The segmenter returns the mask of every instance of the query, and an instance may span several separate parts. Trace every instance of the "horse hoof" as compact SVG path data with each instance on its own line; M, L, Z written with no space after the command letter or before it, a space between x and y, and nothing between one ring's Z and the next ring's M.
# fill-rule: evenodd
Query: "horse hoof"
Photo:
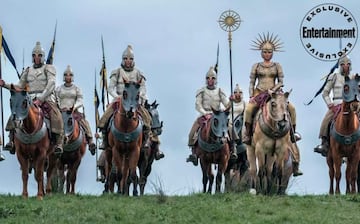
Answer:
M250 194L255 195L256 195L257 192L256 191L254 188L251 188L249 192Z

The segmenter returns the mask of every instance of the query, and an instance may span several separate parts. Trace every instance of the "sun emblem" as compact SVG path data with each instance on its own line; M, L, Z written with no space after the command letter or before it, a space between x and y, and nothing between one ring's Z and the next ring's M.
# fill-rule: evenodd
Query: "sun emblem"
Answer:
M236 30L239 28L241 21L239 14L232 10L227 10L222 13L218 21L220 26L224 31L231 32Z

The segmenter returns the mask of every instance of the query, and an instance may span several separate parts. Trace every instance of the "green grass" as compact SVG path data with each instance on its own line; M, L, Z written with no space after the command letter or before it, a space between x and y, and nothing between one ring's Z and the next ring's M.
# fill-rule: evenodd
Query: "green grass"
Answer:
M245 193L237 194L231 193L214 195L202 194L193 194L186 196L149 195L141 197L127 197L116 195L93 196L85 195L58 195L46 196L43 201L38 201L34 196L24 200L21 196L0 195L0 223L44 223L48 224L61 223L146 223L189 223L193 224L198 223L276 223L315 223L319 224L340 223L360 223L360 195L321 196L256 196Z

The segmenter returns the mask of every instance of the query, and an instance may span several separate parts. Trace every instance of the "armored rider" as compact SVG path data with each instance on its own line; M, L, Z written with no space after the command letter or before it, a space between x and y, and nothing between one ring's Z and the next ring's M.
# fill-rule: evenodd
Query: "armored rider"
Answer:
M272 62L273 52L280 51L282 44L278 38L268 33L267 35L259 36L254 43L253 50L260 50L263 61L254 64L251 70L250 77L249 94L250 100L246 107L244 116L245 124L245 128L243 132L243 143L251 146L252 134L252 125L254 116L258 110L261 102L268 95L275 91L279 90L283 85L284 74L281 65L277 62ZM291 141L294 143L302 138L296 131L296 112L294 107L289 101L288 107L292 128L290 129L291 133ZM294 159L293 164L294 176L301 175L303 174L299 169L300 155L297 147L293 147L293 155Z
M340 66L338 70L328 76L322 94L322 96L328 108L324 118L323 119L320 127L319 138L321 138L321 144L316 146L313 151L319 153L326 157L329 149L329 126L334 116L337 107L341 104L343 100L342 96L343 90L343 86L345 82L345 76L349 76L351 78L353 75L350 74L351 69L351 61L349 57L345 56L340 58L338 62L339 66ZM330 95L332 91L332 99Z
M124 51L122 55L122 62L120 67L112 71L110 77L110 81L108 91L111 96L115 99L122 96L124 88L124 80L130 82L136 82L140 84L140 94L139 101L140 105L138 109L144 123L144 131L145 141L144 147L150 147L150 143L152 138L151 127L151 116L144 106L144 104L147 98L146 93L146 88L145 84L146 80L143 74L135 65L134 57L134 53L131 45L128 45ZM106 149L108 146L107 133L107 127L110 119L114 111L113 107L110 104L106 109L103 115L100 120L98 125L103 137L103 141L99 148L102 149ZM158 160L164 157L164 153L159 150L155 154L155 159Z
M195 146L198 137L197 134L201 124L201 120L207 119L211 116L212 112L212 108L216 110L221 110L221 103L225 108L229 106L229 101L226 95L221 88L217 87L217 75L212 66L206 74L206 86L199 89L196 93L196 97L195 106L196 110L200 113L198 117L193 124L189 134L188 141L188 146L191 148L192 152L185 161L188 162L192 162L196 167L198 164L198 158L195 151ZM236 149L235 151L233 145L231 148L231 159L237 159Z
M63 151L63 122L62 117L57 105L54 91L56 83L56 70L54 66L50 64L45 64L45 54L44 50L41 46L40 42L37 42L32 52L32 59L33 65L26 68L21 75L17 87L23 89L28 86L29 90L29 94L34 104L40 106L49 113L52 139L55 141L54 154L60 155ZM6 126L6 130L9 131L9 137L10 141L6 144L5 149L10 151L10 153L15 153L14 138L15 127L11 119L9 119ZM0 86L4 86L6 88L10 88L11 84L6 84L4 80L0 80Z
M64 72L63 77L64 84L57 87L55 91L58 103L60 110L65 112L72 110L76 114L79 119L79 123L85 132L86 139L88 143L89 150L93 156L95 153L96 147L93 141L92 134L90 126L88 122L85 118L83 100L83 95L81 89L73 83L74 81L74 74L70 65L68 65Z

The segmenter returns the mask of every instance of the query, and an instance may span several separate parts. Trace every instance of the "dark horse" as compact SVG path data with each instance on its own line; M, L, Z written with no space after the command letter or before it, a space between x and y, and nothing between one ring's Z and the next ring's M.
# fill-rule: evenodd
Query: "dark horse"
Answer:
M162 131L163 123L164 122L160 121L159 114L157 108L159 104L157 104L155 100L152 104L150 104L146 101L144 106L148 111L151 116L152 120L151 130L153 135L150 146L150 148L145 148L144 146L141 150L141 152L139 160L138 165L140 176L139 182L140 188L140 195L143 195L144 193L145 186L147 182L147 177L151 174L152 164L155 158L155 154L158 149L160 143L157 136L161 135Z
M327 162L329 169L330 185L329 194L334 194L333 180L335 176L336 184L335 194L340 194L341 165L344 157L347 157L346 178L346 193L356 193L356 184L358 176L358 167L360 156L360 125L358 111L360 96L359 86L360 84L360 77L357 75L352 79L345 75L345 83L343 87L343 100L340 111L337 116L335 121L331 124L330 131L330 149L327 158Z
M53 179L48 175L48 178L55 182L59 187L61 192L64 190L62 188L65 181L66 183L66 193L75 194L75 186L77 175L77 171L80 165L82 159L86 151L86 140L84 131L81 128L79 123L80 115L72 110L67 111L61 111L64 124L64 130L65 140L63 148L63 152L60 158L58 158L55 156L51 156L49 158L55 162L50 162L48 169L48 174L54 175L55 171L57 175ZM51 192L51 185L49 180L46 189L47 192ZM55 161L54 161L58 159L57 168Z
M246 152L246 146L242 142L241 135L243 124L243 115L239 113L235 118L233 122L232 130L228 131L233 131L232 140L236 145L236 149L238 158L234 160L229 160L227 168L225 172L225 191L243 191L245 186L241 186L240 181L244 177L248 167L248 164ZM233 134L238 136L238 138L234 138Z
M138 162L140 155L140 150L142 143L142 137L143 123L138 112L139 100L139 93L140 83L128 82L125 81L125 87L121 98L118 98L112 105L114 108L114 114L109 124L110 128L108 135L109 146L111 147L112 161L108 161L109 168L107 170L107 180L110 175L111 166L115 165L117 171L121 177L118 193L129 195L128 178L130 178L130 182L135 186L137 186L138 182L136 171ZM134 189L133 195L137 195L136 188Z
M203 176L202 178L203 186L203 193L211 193L214 180L214 175L212 171L212 164L218 164L218 169L216 177L216 185L215 192L220 193L221 188L222 178L228 165L228 161L230 156L229 144L227 139L228 135L228 118L229 112L228 110L222 111L218 111L213 109L210 119L205 120L200 128L199 133L198 140L195 146L197 156L199 157Z
M16 154L21 167L23 185L22 196L27 199L28 195L28 176L29 170L33 167L35 171L34 175L38 185L37 198L42 201L44 194L44 182L43 177L45 160L50 151L50 140L46 125L44 121L44 116L40 107L34 105L26 90L15 90L14 86L11 86L10 92L11 92L10 104L12 117L16 130L14 141Z

